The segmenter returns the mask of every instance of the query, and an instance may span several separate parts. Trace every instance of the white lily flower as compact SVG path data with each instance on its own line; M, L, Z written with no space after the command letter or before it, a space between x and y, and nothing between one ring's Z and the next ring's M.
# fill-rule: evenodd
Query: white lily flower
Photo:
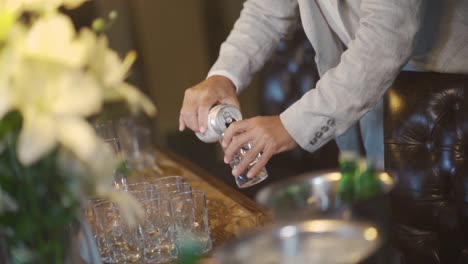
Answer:
M85 63L86 47L76 39L76 33L72 22L70 18L64 15L56 14L41 18L35 22L27 36L23 47L25 56L34 59L41 60L45 62L55 63L74 68L83 67Z
M45 114L39 113L34 109L30 108L20 109L23 117L23 125L20 133L18 145L17 147L18 157L22 164L29 165L38 160L50 151L57 144L56 135L56 124L51 116Z
M102 102L102 92L95 79L84 71L85 63L86 46L78 41L72 24L68 17L59 14L47 16L36 21L29 32L18 33L14 40L10 42L15 57L10 56L5 49L0 57L0 69L8 69L0 74L0 93L6 96L0 100L0 115L11 109L19 110L23 117L23 124L18 143L18 155L21 162L26 165L32 164L52 149L59 143L68 148L82 160L88 160L96 136L90 125L84 121L85 117L98 112L101 108ZM55 34L59 32L64 34Z
M137 112L141 107L148 115L154 115L157 111L152 101L147 98L145 94L142 93L139 89L132 85L124 82L116 89L116 93L127 101L132 111L133 112Z
M140 91L135 87L125 82L129 71L136 59L136 52L129 52L125 58L121 60L118 54L109 48L106 36L97 36L89 30L85 29L80 32L79 37L82 42L87 46L88 53L86 57L89 62L89 69L99 82L103 90L104 101L111 101L126 100L134 113L141 108L150 115L156 114L156 109L153 103Z
M128 194L114 191L112 187L113 177L116 161L114 156L87 121L86 117L99 112L104 101L126 100L134 111L141 109L152 115L156 110L151 101L135 87L125 82L131 66L137 57L132 51L123 60L109 47L107 38L89 30L83 30L77 35L71 19L59 12L59 7L75 8L88 0L0 0L0 119L10 111L19 111L23 119L17 147L18 159L23 165L28 166L39 160L52 150L58 146L68 155L59 155L59 165L79 175L84 182L72 181L69 187L74 196L85 199L85 192L80 189L85 183L94 189L94 194L111 200L119 204L123 214L130 224L136 224L135 217L144 213L137 201ZM0 191L0 214L3 209L15 209L15 203ZM27 23L18 19L25 11L34 13L32 20ZM68 197L61 202L69 206L71 197Z
M82 118L99 111L101 106L101 95L97 84L87 76L79 72L63 72L57 75L44 73L43 69L35 69L35 67L23 67L27 71L20 71L15 79L18 85L16 91L16 107L21 113L23 117L23 124L18 143L18 153L20 161L26 165L32 164L52 149L59 142L83 160L87 160L93 149L96 139L95 132L89 123Z

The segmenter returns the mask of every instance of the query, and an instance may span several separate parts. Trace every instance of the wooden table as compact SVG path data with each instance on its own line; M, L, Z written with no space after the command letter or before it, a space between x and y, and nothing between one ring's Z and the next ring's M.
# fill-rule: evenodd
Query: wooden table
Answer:
M268 214L247 197L214 177L194 164L179 156L166 150L161 150L157 152L156 160L162 171L162 176L181 175L187 182L191 184L194 190L200 190L206 193L208 206L209 222L214 249L228 240L236 238L243 233L263 225L269 221Z

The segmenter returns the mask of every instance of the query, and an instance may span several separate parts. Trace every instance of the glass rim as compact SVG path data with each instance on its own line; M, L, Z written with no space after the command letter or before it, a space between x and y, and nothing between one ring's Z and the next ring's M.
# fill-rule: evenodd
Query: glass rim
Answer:
M171 176L166 176L159 178L148 179L148 182L152 184L167 184L176 183L174 184L180 183L184 183L186 182L184 178L182 176L178 175L173 175Z
M135 183L127 184L126 188L127 190L127 192L136 191L136 190L130 190L129 187L140 186L150 187L148 189L148 190L152 189L152 184L148 182L137 182L139 183ZM147 191L146 189L144 190L137 190L139 191Z
M181 185L184 186L190 186L192 189L192 185L186 182L182 182L178 183L168 183L160 184L152 183L151 186L157 189L158 189L158 187L166 188L168 187Z
M93 210L106 209L116 209L118 210L119 208L117 204L111 201L101 201L103 202L99 202L92 205ZM111 206L105 207L101 207L105 205L107 205L106 204Z
M140 185L151 185L151 183L147 182L139 182L135 183L128 184L129 187L131 184L131 186Z
M152 182L157 181L176 178L180 179L179 178L183 180L184 181L185 181L183 177L184 176L178 175L170 175L166 176L159 178L153 180Z

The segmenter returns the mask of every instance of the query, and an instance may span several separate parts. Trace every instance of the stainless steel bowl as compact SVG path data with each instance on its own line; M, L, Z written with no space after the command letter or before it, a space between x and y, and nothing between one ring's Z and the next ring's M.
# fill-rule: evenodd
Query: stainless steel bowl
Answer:
M326 220L322 219L269 226L224 245L214 252L214 262L218 264L292 264L339 264L354 264L368 257L380 246L381 240L379 230L374 226L366 223L337 220Z
M274 219L299 219L329 216L346 213L347 211L337 204L336 200L339 182L341 178L341 173L334 171L323 171L319 172L307 173L300 176L278 182L270 185L260 190L256 197L256 201L262 206L270 210ZM394 179L388 174L380 171L379 176L384 192L381 196L385 196L394 187ZM376 201L381 197L376 197Z

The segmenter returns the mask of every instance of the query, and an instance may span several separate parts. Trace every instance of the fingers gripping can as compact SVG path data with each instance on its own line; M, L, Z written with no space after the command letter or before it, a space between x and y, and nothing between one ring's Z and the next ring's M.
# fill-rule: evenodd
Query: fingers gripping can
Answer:
M242 120L242 115L238 108L232 105L224 104L213 106L208 115L208 123L207 132L203 135L199 133L196 133L197 137L204 142L211 143L222 140L224 133L231 123ZM255 159L251 162L246 170L240 175L235 177L236 184L240 188L245 188L256 184L266 179L268 175L266 168L264 167L254 177L250 178L246 177L248 172L259 160L262 153L258 153ZM241 148L235 156L230 164L233 169L237 166L253 146L249 143Z

